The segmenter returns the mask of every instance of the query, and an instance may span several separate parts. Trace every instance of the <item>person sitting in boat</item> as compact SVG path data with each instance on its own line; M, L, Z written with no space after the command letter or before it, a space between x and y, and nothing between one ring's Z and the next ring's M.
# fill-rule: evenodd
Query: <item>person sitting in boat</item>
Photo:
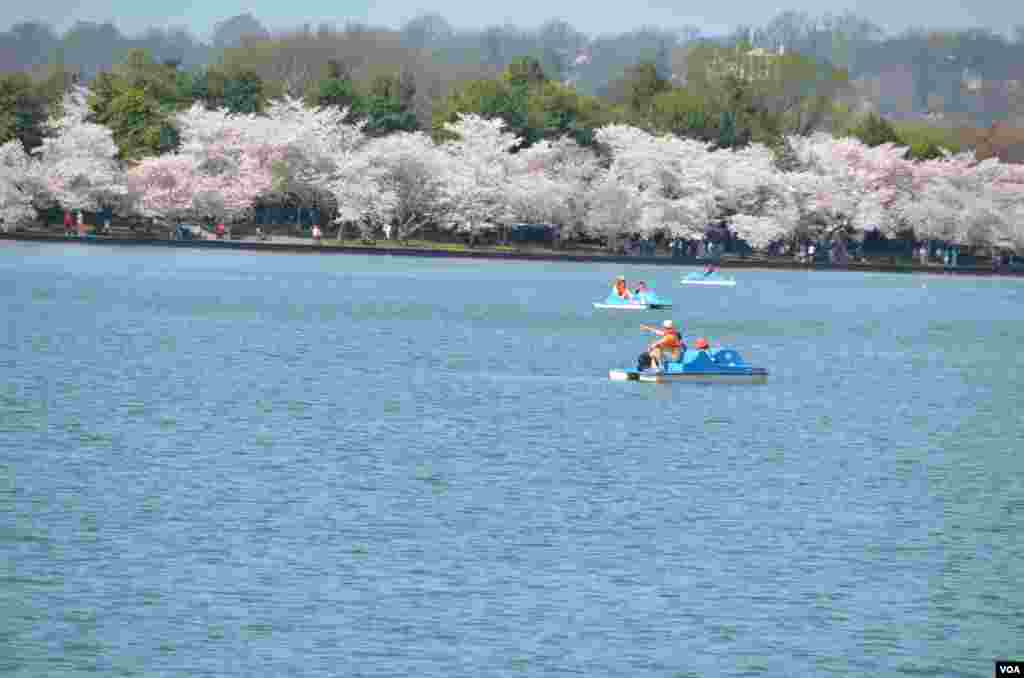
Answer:
M705 267L704 272L704 276L706 277L716 274L717 270L714 264L708 263Z
M702 351L707 352L710 348L709 342L704 338L698 338L695 343L695 347L698 351Z
M669 360L678 362L685 347L681 335L674 325L673 320L665 320L661 329L645 325L641 327L658 335L660 339L649 346L648 353L651 359L653 369L663 369L664 363Z
M646 282L641 281L637 285L633 292L639 301L644 302L646 295L650 292L645 283Z
M626 283L625 277L620 275L614 283L613 288L614 293L621 299L631 301L633 300L633 295L630 291Z

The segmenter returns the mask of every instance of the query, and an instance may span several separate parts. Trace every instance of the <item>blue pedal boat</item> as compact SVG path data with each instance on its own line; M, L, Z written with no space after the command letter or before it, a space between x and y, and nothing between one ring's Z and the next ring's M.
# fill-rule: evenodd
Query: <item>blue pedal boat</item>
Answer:
M736 350L728 348L700 350L686 350L680 362L667 362L662 370L616 369L610 371L609 376L614 381L636 381L658 383L681 381L704 383L766 383L768 375L767 369L748 365Z
M594 302L593 307L599 309L630 310L666 310L672 308L672 301L658 296L655 292L649 290L639 294L634 294L633 300L625 300L619 297L614 291L610 292L607 298L602 302Z
M727 286L732 287L736 285L735 279L722 276L719 272L715 272L708 274L701 272L692 272L680 280L681 284L692 285L717 286Z

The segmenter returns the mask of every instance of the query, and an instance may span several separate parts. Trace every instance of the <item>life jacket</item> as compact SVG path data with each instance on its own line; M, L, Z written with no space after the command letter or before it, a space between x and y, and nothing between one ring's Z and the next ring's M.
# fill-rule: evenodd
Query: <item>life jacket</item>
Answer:
M616 281L614 288L615 291L619 297L624 298L628 295L628 290L625 282L620 280L621 281Z
M661 347L672 350L681 349L683 345L680 333L675 328L663 330L663 338L658 343Z

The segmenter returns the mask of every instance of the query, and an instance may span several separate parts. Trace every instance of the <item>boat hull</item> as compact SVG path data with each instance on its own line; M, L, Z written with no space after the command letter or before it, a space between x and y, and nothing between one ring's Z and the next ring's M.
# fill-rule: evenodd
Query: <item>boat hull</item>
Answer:
M768 371L762 368L749 368L744 371L721 372L705 371L681 372L643 372L634 369L620 370L611 370L609 374L611 381L637 381L651 383L666 383L679 381L697 383L725 383L752 384L767 383Z
M631 310L667 310L672 308L672 304L608 304L595 302L593 305L595 309Z
M735 280L711 280L689 279L684 278L679 282L686 285L719 286L735 287L736 283Z

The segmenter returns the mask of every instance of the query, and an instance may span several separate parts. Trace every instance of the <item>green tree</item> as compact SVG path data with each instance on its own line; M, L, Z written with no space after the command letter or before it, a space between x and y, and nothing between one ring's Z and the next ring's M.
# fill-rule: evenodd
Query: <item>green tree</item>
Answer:
M581 95L573 88L555 82L545 81L527 92L527 126L525 132L531 143L539 138L554 139L569 136L582 146L591 146L595 143L594 130L612 120L611 112L597 98Z
M137 88L129 88L118 95L111 105L106 124L114 131L114 138L123 156L129 160L149 155L158 155L171 151L176 145L178 137L167 113L160 104L145 91Z
M656 95L651 102L649 120L654 131L660 133L669 133L682 138L688 138L709 142L717 138L718 134L717 128L718 116L714 115L707 100L684 87L677 87Z
M112 71L99 74L91 87L90 107L96 121L111 128L122 157L132 159L164 153L173 149L177 144L178 137L171 120L174 112L191 104L191 91L183 91L176 67L172 64L156 63L148 52L135 49L124 63L119 65Z
M216 109L223 108L225 104L225 89L227 78L221 70L208 68L201 71L192 79L190 95L193 100L201 102L209 109Z
M366 95L361 99L361 111L368 121L364 131L370 135L380 136L397 131L414 131L418 129L418 122L412 107L412 101L415 94L415 88L411 81L402 77L402 73L384 73L376 76L370 81Z
M795 172L802 170L802 165L796 152L792 145L788 139L783 139L782 143L775 149L775 165L778 170L782 172Z
M434 137L439 140L445 137L444 124L456 121L459 114L473 113L489 119L501 118L509 131L522 139L521 147L525 148L542 139L555 139L568 135L582 145L594 145L594 129L614 120L615 116L611 108L595 97L581 95L575 89L547 79L534 58L522 58L513 62L498 80L473 80L457 88L435 106L433 118Z
M41 87L34 83L28 75L21 73L0 76L0 144L18 138L29 152L40 145L44 134L43 127L48 115L48 99Z
M511 132L528 139L539 138L539 133L529 127L529 95L526 87L513 85L505 78L497 80L474 80L454 89L451 94L436 104L433 117L433 131L435 139L440 140L445 138L444 124L456 122L459 114L473 113L489 119L501 117Z
M628 103L630 109L640 115L649 116L652 112L652 105L656 96L671 90L671 84L660 76L657 65L653 62L642 62L628 69L626 80Z
M528 87L541 84L547 81L548 79L540 63L536 58L530 57L522 57L515 60L508 66L503 75L504 80L508 83L514 86L523 86Z
M701 45L688 50L685 61L688 89L706 101L710 113L717 116L726 111L735 117L738 143L742 144L745 137L776 147L786 134L806 134L818 129L830 128L834 123L837 97L850 85L847 72L797 54L781 55L751 49L741 42L737 48L726 48Z
M362 101L356 85L351 76L351 72L342 61L331 59L327 64L324 77L317 81L306 96L307 103L314 106L323 107L332 106L341 109L348 107L353 114L362 109Z
M902 145L903 141L894 126L884 118L874 113L868 113L857 126L850 130L850 134L868 146L873 147L888 143Z
M940 159L944 156L943 147L934 142L925 141L923 142L916 142L910 144L906 155L908 159L917 160L927 160Z
M247 114L260 113L263 109L264 97L262 80L258 74L251 70L240 70L227 76L224 86L224 105L232 113Z
M720 115L720 119L718 137L715 144L720 148L731 148L737 145L739 138L736 125L736 118L735 114L729 111L723 111Z

